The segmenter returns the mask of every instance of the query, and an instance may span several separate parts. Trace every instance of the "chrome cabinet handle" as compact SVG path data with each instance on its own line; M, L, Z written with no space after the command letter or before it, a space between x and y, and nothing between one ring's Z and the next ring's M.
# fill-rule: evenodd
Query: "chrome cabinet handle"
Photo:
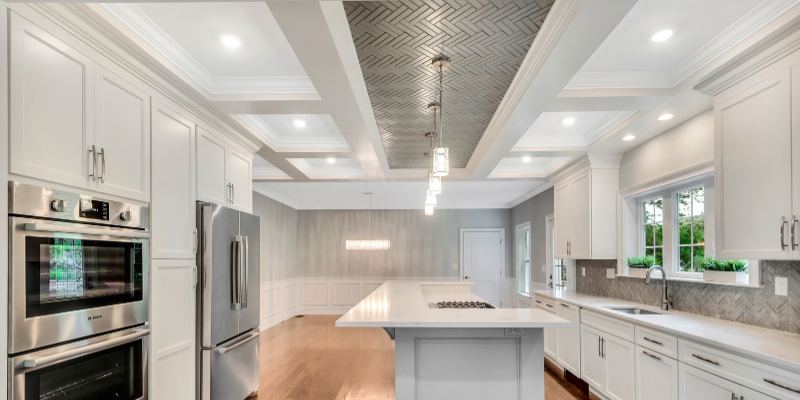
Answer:
M562 307L569 308L570 308L568 304L563 303L559 303Z
M601 338L601 357L604 358L605 358L606 355L605 350L605 339L603 338Z
M796 249L798 245L795 239L795 229L797 221L796 216L797 215L793 215L792 217L791 234L791 246L792 250Z
M541 301L537 300L535 300L536 303L541 304Z
M714 365L720 365L720 363L716 361L712 360L708 358L703 357L696 354L692 354L692 356L703 361L710 363Z
M244 339L235 343L235 344L226 347L222 347L218 349L219 354L224 354L233 350L249 342L258 337L259 337L259 332L255 332L251 334L251 335Z
M235 201L235 186L232 182L231 184L231 202L234 203Z
M764 378L763 381L783 389L796 393L800 394L800 389L795 388L779 383L774 380L768 378Z
M231 200L231 185L229 182L226 186L226 202L230 202Z
M647 337L643 337L643 339L649 342L659 345L663 346L663 343L659 341L651 339Z
M657 356L646 351L643 351L643 355L644 354L654 359L661 361L661 358Z
M101 158L101 173L99 177L101 183L104 183L105 173L106 172L105 165L105 157L104 148L101 148L100 151L99 155Z
M598 336L598 356L601 357L602 357L601 343L601 339L602 340L600 336Z
M198 273L197 266L194 266L193 270L194 274L194 280L193 289L197 287L198 281Z
M90 175L89 173L89 177L94 181L96 180L96 167L97 161L96 150L95 145L92 145L92 148L88 150L91 154L92 160L92 171Z
M33 359L27 359L22 362L22 368L29 369L36 368L40 368L66 361L70 359L88 354L97 352L126 343L131 342L142 337L150 334L150 329L137 329L132 333L121 337L66 351L49 356Z
M553 305L549 304L544 304L548 307L553 308Z
M787 222L784 216L781 219L781 225L780 229L781 237L781 250L784 250L787 246L785 243L785 226Z
M193 233L193 250L196 254L197 253L198 237L198 232L197 228L194 228Z

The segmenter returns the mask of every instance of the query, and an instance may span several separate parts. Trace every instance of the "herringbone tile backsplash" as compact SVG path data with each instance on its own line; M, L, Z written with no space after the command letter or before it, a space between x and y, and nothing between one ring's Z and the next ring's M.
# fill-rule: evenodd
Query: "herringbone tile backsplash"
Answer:
M795 333L800 333L800 261L761 261L761 268L763 288L750 288L675 281L668 282L669 290L676 310L773 329ZM578 269L576 286L579 293L609 297L656 306L660 306L661 290L661 280L657 280L655 284L646 285L643 278L618 277L614 279L606 279L606 268L616 268L616 260L577 260ZM775 277L789 277L789 296L775 296ZM580 268L586 267L586 276L581 276Z

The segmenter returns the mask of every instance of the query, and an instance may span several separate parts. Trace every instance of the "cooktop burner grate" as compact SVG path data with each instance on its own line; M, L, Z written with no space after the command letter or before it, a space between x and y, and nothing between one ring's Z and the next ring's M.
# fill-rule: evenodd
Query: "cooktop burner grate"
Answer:
M485 302L471 301L443 301L445 302L430 303L430 308L449 309L467 309L471 308L488 309L494 309L495 307L489 303Z

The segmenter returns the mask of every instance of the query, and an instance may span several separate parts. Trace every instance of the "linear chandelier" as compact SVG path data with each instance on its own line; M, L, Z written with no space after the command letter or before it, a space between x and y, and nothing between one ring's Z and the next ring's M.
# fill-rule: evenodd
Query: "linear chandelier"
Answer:
M372 214L371 199L373 192L362 192L369 197L370 223L370 233L371 231L370 239L350 239L346 240L346 250L390 250L390 240L386 239L374 239L373 216Z
M443 145L443 109L442 105L443 99L443 71L449 69L451 64L449 57L441 54L432 58L430 65L438 72L439 84L438 92L439 102L428 103L428 108L433 114L433 131L427 135L431 140L431 152L425 154L430 156L428 176L429 187L426 193L425 210L425 215L433 215L433 206L436 206L436 196L442 192L442 177L449 175L449 148ZM438 114L438 134L437 131L437 112ZM437 135L439 142L437 147L436 145Z

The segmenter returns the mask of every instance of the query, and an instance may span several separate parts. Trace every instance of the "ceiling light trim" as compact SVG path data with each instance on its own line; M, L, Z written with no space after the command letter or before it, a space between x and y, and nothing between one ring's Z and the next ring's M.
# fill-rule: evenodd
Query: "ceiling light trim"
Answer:
M254 114L237 114L235 115L243 121L269 142L270 146L274 148L327 148L350 149L348 143L344 138L326 137L284 137L279 135L264 122L261 118Z
M215 77L159 26L134 4L112 3L104 3L100 5L123 23L197 84L210 95L243 94L318 94L310 78L301 76L264 77L260 76L250 77Z

